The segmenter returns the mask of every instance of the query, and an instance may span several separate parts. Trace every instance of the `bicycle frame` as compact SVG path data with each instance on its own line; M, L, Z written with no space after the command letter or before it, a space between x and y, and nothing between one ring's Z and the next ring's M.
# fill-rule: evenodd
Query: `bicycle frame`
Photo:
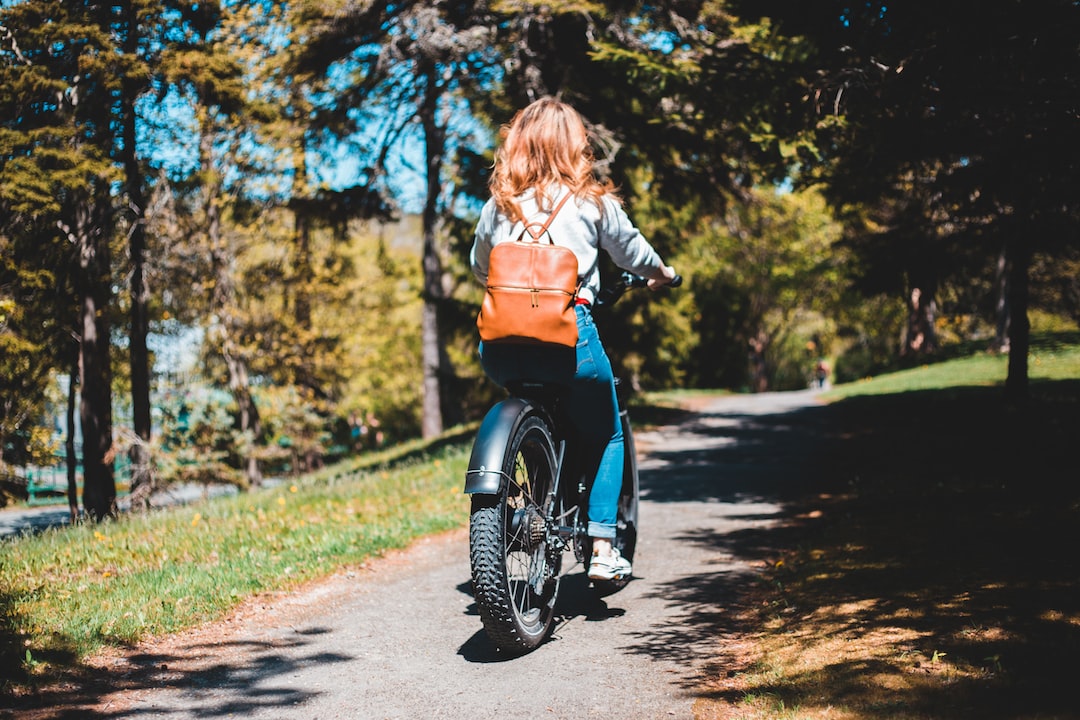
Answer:
M466 473L464 492L469 495L497 495L510 480L502 471L506 451L522 420L533 415L539 415L545 422L555 444L556 458L556 475L552 493L556 496L562 494L567 510L578 513L580 521L571 526L559 521L548 527L549 532L562 541L564 550L573 549L579 563L590 550L585 529L587 508L582 501L589 493L584 477L577 477L577 464L568 459L568 442L562 431L563 424L550 409L554 402L552 389L538 384L526 384L512 395L493 406L485 416L477 433ZM625 450L623 474L624 489L631 482L629 492L636 499L638 480L634 441L622 385L616 379L619 418L623 428ZM565 487L567 481L577 483L577 488ZM629 520L636 524L637 519L635 511Z
M485 416L475 438L466 474L464 492L470 496L470 557L473 590L484 627L499 649L515 655L529 651L541 644L552 626L560 580L564 572L563 553L570 550L588 574L592 557L592 540L588 535L588 507L592 478L587 476L589 464L559 406L566 387L523 381L509 386L510 396L494 405ZM617 411L623 430L625 452L613 545L632 563L638 530L638 474L624 388L617 386ZM630 581L629 573L609 578L592 577L593 590L603 596L619 590ZM646 280L625 275L599 302L608 305L629 287L644 287Z

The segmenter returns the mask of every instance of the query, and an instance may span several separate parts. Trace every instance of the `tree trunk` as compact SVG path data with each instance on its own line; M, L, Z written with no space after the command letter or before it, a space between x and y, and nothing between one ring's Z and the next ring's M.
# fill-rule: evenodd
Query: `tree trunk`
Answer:
M1008 244L1009 315L1011 320L1009 328L1009 355L1008 370L1005 389L1007 402L1015 406L1024 405L1028 396L1028 355L1030 344L1030 324L1028 316L1029 290L1029 269L1032 257L1030 246L1016 231Z
M147 342L149 330L149 293L144 274L146 242L144 182L136 151L136 117L134 103L142 80L127 74L122 83L122 116L123 156L127 194L132 217L128 243L131 266L130 295L129 360L130 364L134 441L129 453L131 461L131 478L130 493L133 508L148 509L154 488L154 480L150 457L150 447L152 427L151 414L149 354ZM130 2L125 2L122 6L127 25L124 52L134 58L139 50L138 22Z
M211 249L212 266L215 274L213 308L220 321L219 327L222 356L227 368L229 389L238 406L239 416L239 428L245 439L243 464L248 487L261 486L262 478L254 448L262 433L261 420L251 392L247 366L237 348L234 340L235 324L235 293L233 279L230 273L234 253L229 250L221 232L221 214L218 199L223 191L220 176L213 170L213 133L209 132L204 123L200 149L200 162L207 176L215 179L206 186L205 207L208 243Z
M760 331L748 341L751 389L757 394L769 391L769 381L766 354L770 341L768 334L764 331Z
M83 505L89 516L98 522L116 515L116 492L112 446L112 417L109 304L111 289L109 234L101 218L108 210L107 186L104 191L99 189L96 197L86 199L76 207L76 246L81 269L80 286L80 424L82 429L84 482ZM106 185L103 179L99 179L101 186Z
M313 278L311 240L311 226L307 204L303 204L294 211L294 240L296 251L295 268L293 282L293 313L299 328L306 332L311 329L311 300L309 295Z
M77 477L77 462L75 442L75 430L78 378L81 374L78 347L76 346L73 350L69 375L66 420L67 435L65 441L65 460L70 521L75 524L79 517L79 507Z
M311 235L312 191L307 180L307 155L302 132L297 147L293 149L296 158L291 192L294 203L294 243L295 251L292 290L293 313L298 327L306 333L311 327L311 288L314 276L312 261ZM301 378L300 383L314 388L314 382Z
M438 325L438 306L431 298L425 297L422 313L422 359L423 365L422 434L423 438L433 438L443 431L440 387L440 355L438 351L439 336Z
M1003 353L1009 353L1010 344L1009 335L1011 331L1009 293L1008 258L1007 248L1003 246L999 254L995 270L995 278L996 300L995 306L996 328L995 338L990 347L992 351Z
M443 432L441 394L441 378L443 373L439 316L439 310L444 294L442 284L443 271L436 241L439 202L441 191L441 171L445 150L445 135L437 120L437 106L441 91L432 69L422 75L426 82L425 98L420 110L421 121L425 136L427 181L425 204L422 217L423 231L423 292L424 304L422 316L423 409L422 424L422 436L428 439Z
M233 350L233 344L226 329L221 351L228 370L230 390L238 406L240 430L245 435L244 458L244 472L249 487L256 487L262 484L262 476L254 450L254 446L262 432L260 417L250 391L250 385L246 366Z

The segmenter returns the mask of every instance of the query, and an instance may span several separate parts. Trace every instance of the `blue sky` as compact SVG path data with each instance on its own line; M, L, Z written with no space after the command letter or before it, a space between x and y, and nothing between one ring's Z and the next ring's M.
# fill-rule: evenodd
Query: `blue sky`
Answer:
M177 91L171 89L160 101L149 92L139 101L139 144L153 168L164 168L171 177L186 177L197 171L199 134L192 104ZM321 146L310 157L322 157L308 169L312 186L338 190L364 183L363 168L370 163L370 149L381 137L384 122L403 119L386 116L362 126L357 133L336 143ZM387 189L404 213L418 213L422 209L426 184L424 173L423 144L418 124L413 124L400 138L387 158ZM461 138L472 146L483 147L491 142L490 136L471 118L466 107L459 103L453 110L451 139ZM286 192L289 185L284 167L263 177L266 195ZM260 155L260 148L250 139L244 151ZM267 149L263 154L267 165L271 167L274 151Z

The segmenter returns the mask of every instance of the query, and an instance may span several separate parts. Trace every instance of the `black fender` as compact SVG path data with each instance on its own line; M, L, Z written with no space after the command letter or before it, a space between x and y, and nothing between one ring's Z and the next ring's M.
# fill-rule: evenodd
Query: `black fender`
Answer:
M496 494L502 489L504 478L502 470L505 463L505 453L521 422L527 417L533 414L545 415L536 404L524 398L510 397L494 405L486 414L479 429L473 446L466 476L464 491L467 494Z

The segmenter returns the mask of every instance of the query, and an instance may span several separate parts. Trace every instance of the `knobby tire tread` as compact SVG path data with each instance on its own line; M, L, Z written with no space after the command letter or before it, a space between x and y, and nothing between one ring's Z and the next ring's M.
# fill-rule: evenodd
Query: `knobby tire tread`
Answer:
M495 495L473 495L470 522L470 556L474 597L484 627L489 637L499 649L512 655L524 654L543 642L552 624L554 613L554 607L542 607L538 620L527 626L516 611L507 565L507 511L508 483ZM515 432L507 450L503 470L509 477L515 477L514 466L519 452L531 433L540 433L543 440L541 454L544 466L540 472L540 482L551 482L556 469L549 431L544 423L534 416L524 420Z
M522 651L528 649L521 641L514 629L514 613L509 595L505 588L505 560L502 541L501 504L496 497L482 496L474 498L470 526L470 556L474 597L476 601L484 628L495 645L502 649L512 651L516 648Z

